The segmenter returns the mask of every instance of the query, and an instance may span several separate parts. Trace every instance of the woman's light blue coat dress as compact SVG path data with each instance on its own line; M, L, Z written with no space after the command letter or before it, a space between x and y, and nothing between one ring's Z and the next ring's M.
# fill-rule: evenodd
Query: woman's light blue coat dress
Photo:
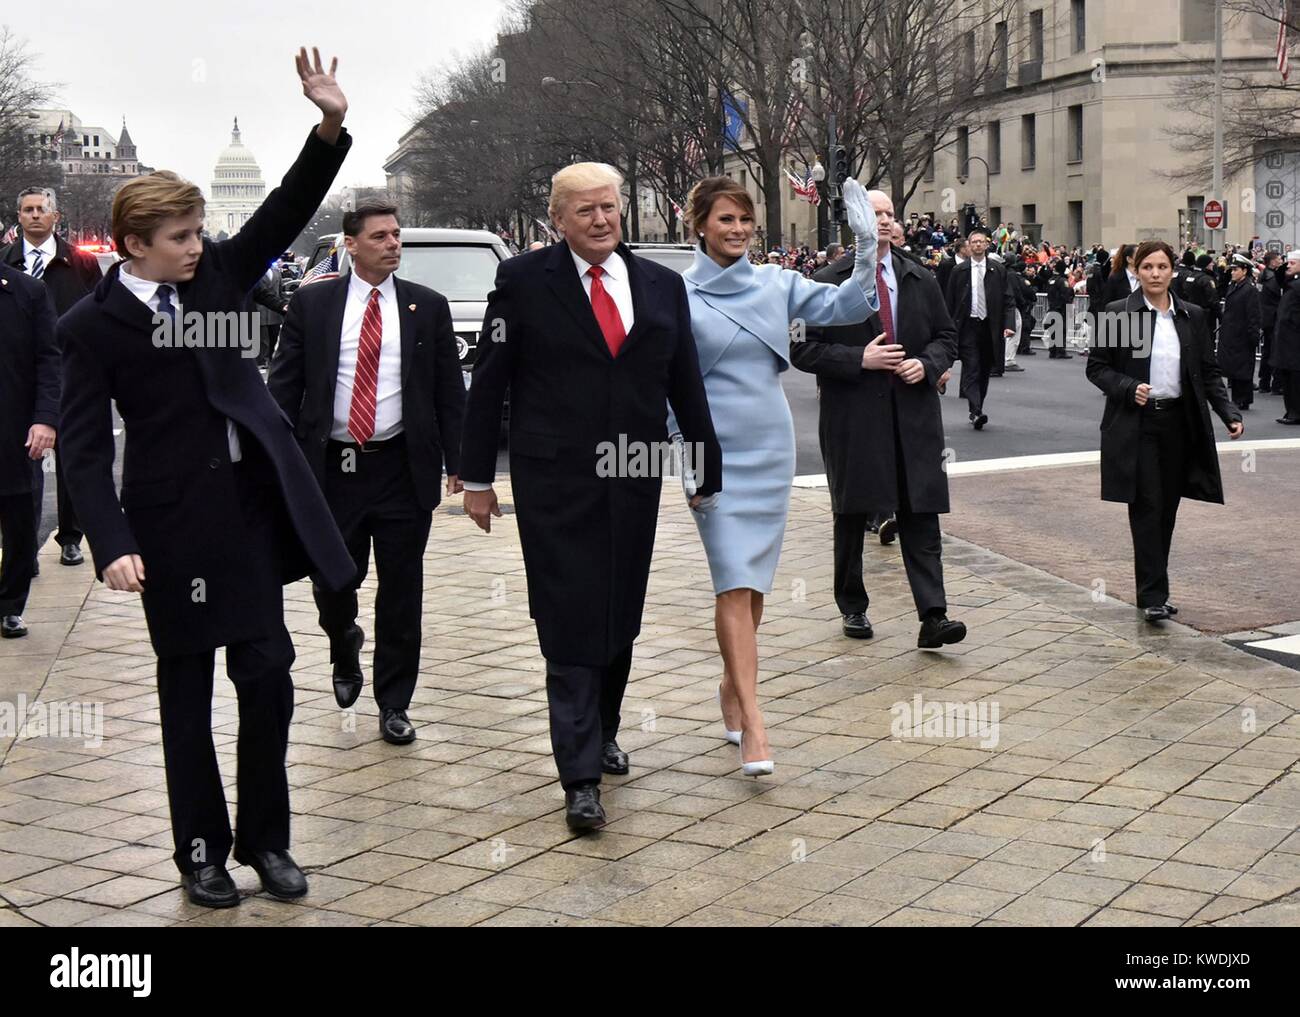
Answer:
M794 423L778 375L788 369L792 324L837 325L862 322L878 308L873 277L868 281L853 275L840 286L815 282L773 265L753 266L745 257L724 269L697 247L694 263L684 274L694 334L711 413L723 455L722 491L713 512L693 512L708 558L715 594L738 588L770 593L781 549L795 467ZM675 421L669 419L670 434L676 431Z

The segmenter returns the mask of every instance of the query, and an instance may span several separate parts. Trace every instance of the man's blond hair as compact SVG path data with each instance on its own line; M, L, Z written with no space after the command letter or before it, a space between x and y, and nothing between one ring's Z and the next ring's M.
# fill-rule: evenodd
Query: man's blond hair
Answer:
M564 167L553 175L547 214L554 220L572 194L612 185L615 189L620 214L622 210L621 188L625 179L620 172L608 164L595 162L581 162Z
M203 212L205 205L203 194L198 187L171 171L158 171L129 181L118 190L112 204L112 232L118 252L124 258L131 257L125 243L127 235L137 235L146 245L151 243L155 232L164 219Z

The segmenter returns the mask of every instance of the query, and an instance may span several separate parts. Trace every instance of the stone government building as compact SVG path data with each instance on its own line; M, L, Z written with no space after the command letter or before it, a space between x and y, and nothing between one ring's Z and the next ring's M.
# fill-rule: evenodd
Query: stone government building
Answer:
M938 142L933 164L907 206L907 213L934 211L946 221L968 200L984 211L987 178L990 224L1008 220L1054 243L1108 246L1150 237L1172 243L1205 239L1200 215L1212 185L1207 171L1203 185L1171 183L1167 175L1194 160L1173 149L1169 133L1188 118L1169 109L1179 81L1190 75L1212 76L1214 64L1214 0L1026 0L1000 34L976 40L977 48L1002 50L1004 71L979 84L985 102L969 126ZM1227 242L1245 244L1255 237L1279 250L1300 245L1300 151L1258 152L1253 166L1223 182L1228 211ZM1276 22L1257 15L1224 14L1224 65L1226 73L1280 85L1275 62ZM782 205L784 243L816 243L816 210L784 186ZM666 240L668 228L650 200L640 210L643 239ZM762 204L758 188L737 156L724 167ZM1245 188L1255 188L1255 211L1242 212L1240 198ZM956 195L956 207L945 210L945 189Z

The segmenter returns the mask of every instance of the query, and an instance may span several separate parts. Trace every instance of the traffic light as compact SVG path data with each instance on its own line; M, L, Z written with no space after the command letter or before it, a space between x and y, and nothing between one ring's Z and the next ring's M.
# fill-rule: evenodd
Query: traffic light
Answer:
M849 176L849 163L846 147L841 145L835 145L832 151L832 179L836 187L842 186Z
M846 222L846 215L844 199L838 195L831 198L829 222L835 226Z

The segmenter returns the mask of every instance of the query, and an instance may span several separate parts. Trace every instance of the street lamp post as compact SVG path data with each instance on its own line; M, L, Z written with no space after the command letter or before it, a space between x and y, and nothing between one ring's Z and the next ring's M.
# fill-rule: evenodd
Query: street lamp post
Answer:
M818 190L819 201L817 208L817 246L819 250L825 250L829 241L829 195L825 186L826 171L820 160L816 158L810 172Z

